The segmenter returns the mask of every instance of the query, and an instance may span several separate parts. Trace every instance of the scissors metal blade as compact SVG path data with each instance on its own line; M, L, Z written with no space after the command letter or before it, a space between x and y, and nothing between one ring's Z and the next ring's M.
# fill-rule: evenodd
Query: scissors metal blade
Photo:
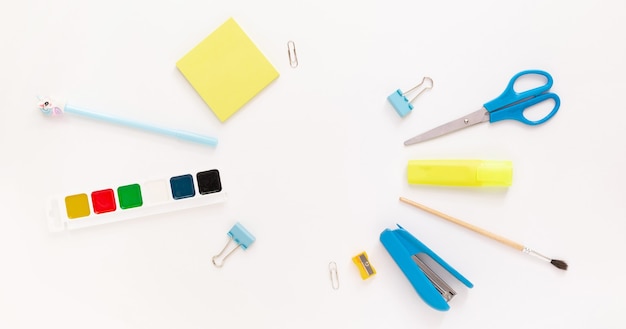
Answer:
M479 110L462 117L456 120L447 123L416 136L405 141L404 144L406 146L422 142L471 126L490 120L490 114L484 107Z

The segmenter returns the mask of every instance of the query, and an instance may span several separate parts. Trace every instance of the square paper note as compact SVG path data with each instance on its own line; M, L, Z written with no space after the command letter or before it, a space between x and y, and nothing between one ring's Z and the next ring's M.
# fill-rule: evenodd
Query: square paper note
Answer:
M224 122L270 83L280 75L277 71L234 20L230 18L177 62L176 66L220 120Z

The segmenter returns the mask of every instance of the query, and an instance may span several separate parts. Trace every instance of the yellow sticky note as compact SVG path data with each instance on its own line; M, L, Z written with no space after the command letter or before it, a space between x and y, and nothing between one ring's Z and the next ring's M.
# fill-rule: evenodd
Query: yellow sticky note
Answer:
M269 84L279 76L277 71L236 22L233 18L230 18L177 62L176 66L219 119L222 123L229 118Z

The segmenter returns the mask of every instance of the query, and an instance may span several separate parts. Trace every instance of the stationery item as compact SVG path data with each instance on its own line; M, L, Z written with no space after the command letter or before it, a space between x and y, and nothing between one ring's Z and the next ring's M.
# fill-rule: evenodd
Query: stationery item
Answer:
M359 272L362 279L365 280L376 274L376 270L374 268L371 264L365 251L357 255L352 258L353 263L357 266Z
M512 78L503 93L498 97L484 104L480 110L474 112L409 139L404 142L404 145L411 145L425 141L465 128L484 122L488 121L492 123L504 120L516 120L528 125L538 125L544 123L555 115L559 108L560 104L560 99L556 94L548 92L552 86L553 80L550 74L544 71L538 70L527 70L518 73ZM519 93L515 91L514 86L517 80L521 77L527 75L539 75L545 77L547 81L544 85L525 91ZM525 109L552 98L555 104L550 113L538 120L530 120L524 115Z
M329 270L331 285L331 286L334 290L338 290L339 288L339 280L337 264L333 261L331 261L328 266Z
M240 223L236 223L230 230L228 233L229 239L227 243L224 247L220 252L220 253L212 257L212 263L218 268L223 266L225 260L236 250L240 247L245 251L249 246L255 242L255 237L250 233ZM237 245L226 253L228 246L233 243Z
M216 146L218 142L216 138L180 130L165 128L150 124L127 119L121 118L106 114L99 113L84 109L68 104L62 102L56 103L47 97L39 102L38 107L46 116L56 116L65 113L75 114L80 116L126 126L178 138L184 140L211 146Z
M407 168L407 179L409 184L443 185L444 186L510 186L512 183L512 176L513 170L511 161L479 160L409 160Z
M424 77L421 83L420 83L406 92L404 93L399 89L387 97L387 98L390 103L401 117L405 117L414 107L412 104L415 100L420 95L427 90L432 89L434 85L433 80L429 77ZM422 88L409 102L406 96L410 93ZM424 85L425 82L428 85Z
M568 266L567 263L561 260L552 259L537 252L523 245L503 237L487 231L483 229L455 218L411 200L401 197L400 196L400 201L420 209L468 229L520 251L526 254L531 255L550 263L559 269L563 270L567 270Z
M165 178L128 181L121 184L113 184L86 191L77 191L50 197L45 204L46 216L49 229L54 232L88 227L185 209L208 205L226 201L226 193L222 191L222 186L219 171L215 169L191 173L183 173Z
M420 297L430 306L439 311L446 311L451 307L447 304L457 293L426 264L423 257L429 257L470 289L474 285L420 241L399 225L398 228L394 230L386 229L380 234L380 240L386 249L405 275Z
M222 123L229 118L269 84L280 75L268 60L241 28L234 19L230 18L179 60L175 65Z
M288 52L289 63L292 68L296 68L298 65L298 61L295 44L294 42L290 40L287 44Z

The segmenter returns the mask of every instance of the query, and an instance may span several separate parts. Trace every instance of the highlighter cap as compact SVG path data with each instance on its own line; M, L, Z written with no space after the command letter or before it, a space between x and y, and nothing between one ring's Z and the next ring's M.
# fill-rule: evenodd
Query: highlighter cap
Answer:
M510 186L512 183L512 161L478 160L409 160L407 170L407 178L409 184L439 185L445 186Z

